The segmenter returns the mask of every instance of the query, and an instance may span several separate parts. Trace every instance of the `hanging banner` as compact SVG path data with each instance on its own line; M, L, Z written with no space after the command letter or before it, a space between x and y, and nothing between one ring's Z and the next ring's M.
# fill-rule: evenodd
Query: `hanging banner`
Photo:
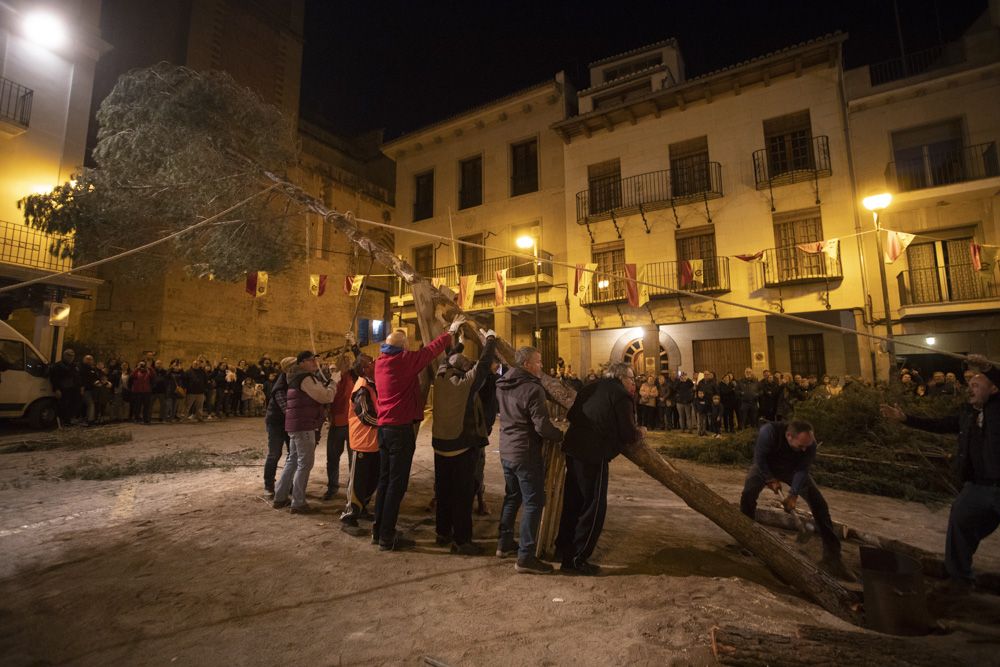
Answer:
M649 302L649 287L646 283L648 282L647 271L647 265L644 264L642 268L638 271L637 281L638 295L638 306L641 307Z
M686 288L690 286L695 287L703 283L704 279L703 263L703 259L692 259L690 260L682 260L679 264L679 269L680 284L681 288Z
M745 262L752 262L759 261L763 258L764 254L763 250L753 254L745 254L735 255L736 258L741 260Z
M350 287L349 296L354 297L359 295L362 286L366 276L362 274L351 277L351 282Z
M993 271L998 255L998 247L986 246L974 243L970 243L970 253L972 265L975 271L989 272Z
M350 294L351 289L353 280L353 276L345 276L343 288L343 293L346 295Z
M323 274L310 274L309 291L313 296L318 297L322 296L325 292L327 276Z
M507 280L507 273L508 269L505 268L495 271L495 306L502 306L506 303Z
M431 283L434 288L439 288L445 284L445 277L431 277Z
M478 274L470 274L472 275L460 276L459 285L458 306L463 310L470 310L473 305Z
M905 233L885 230L887 231L886 244L884 248L884 262L891 265L905 250L915 237L915 235Z
M574 294L583 301L592 289L594 271L598 268L596 263L576 264L576 273L574 287Z
M636 264L625 264L626 290L629 305L635 307L639 307L639 297L636 279L637 273Z
M795 247L802 251L811 254L824 253L832 261L836 261L839 253L839 239L830 239L830 240L799 244Z
M266 295L268 284L268 276L267 272L262 271L252 272L247 274L245 290L251 296L257 297Z

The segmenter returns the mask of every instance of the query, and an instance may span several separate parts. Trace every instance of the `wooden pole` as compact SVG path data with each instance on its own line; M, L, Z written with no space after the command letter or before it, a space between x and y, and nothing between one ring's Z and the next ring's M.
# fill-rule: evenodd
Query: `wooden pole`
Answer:
M625 447L624 455L645 472L677 495L691 508L707 517L768 565L778 576L828 611L852 623L860 624L861 616L855 598L847 589L773 534L741 513L738 508L721 497L700 481L681 471L649 447L643 440ZM267 172L267 177L292 199L329 220L349 239L371 253L374 259L411 285L418 322L424 340L429 341L442 331L444 324L462 311L453 300L437 289L406 262L362 232L352 218L331 210L300 188ZM554 378L544 374L540 380L549 396L568 410L575 399L575 393ZM514 351L508 342L497 339L497 354L509 365L513 365ZM434 375L429 367L421 379L425 399ZM476 340L478 324L473 316L467 326L470 330L468 337Z

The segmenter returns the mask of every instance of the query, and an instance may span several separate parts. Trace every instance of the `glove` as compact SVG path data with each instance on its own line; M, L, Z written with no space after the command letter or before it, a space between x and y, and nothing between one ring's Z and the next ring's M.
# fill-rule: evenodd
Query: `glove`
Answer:
M790 513L794 511L796 506L798 497L794 494L788 494L782 502L783 507L786 512Z
M356 341L355 335L353 331L347 331L345 334L345 339L348 344L353 345Z
M452 322L448 329L448 332L453 335L457 333L461 328L467 319L465 315L459 313Z
M781 489L781 484L779 480L773 479L766 482L766 487L773 491L775 493L779 493Z
M496 338L496 332L492 329L486 330L480 329L479 331L481 336L484 340L490 338Z

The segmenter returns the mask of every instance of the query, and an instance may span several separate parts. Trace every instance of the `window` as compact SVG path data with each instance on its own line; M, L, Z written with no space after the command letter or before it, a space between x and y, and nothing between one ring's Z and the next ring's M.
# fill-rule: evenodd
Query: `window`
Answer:
M387 324L385 320L371 320L372 328L372 342L379 343L385 341L387 334Z
M678 230L676 238L678 262L685 260L699 259L703 260L703 275L705 288L719 287L718 271L715 259L716 255L714 232L714 227L708 226L685 230Z
M482 272L482 267L484 256L484 250L480 247L470 246L462 244L459 248L460 271L462 275L469 275L475 273L479 275L478 281L492 280L493 276L484 276ZM483 243L483 233L469 236L460 237L460 241L482 245Z
M703 136L692 140L671 144L669 148L671 175L671 196L676 198L700 194L709 190L711 185L708 166L708 150L707 137Z
M624 267L625 263L624 248L624 242L612 242L592 245L592 262L597 264L598 273L593 278L594 283L592 287L593 301L598 302L625 298Z
M823 241L822 223L819 208L814 208L774 215L774 224L778 278L780 282L826 275L826 255L822 253L806 253L796 247L799 244Z
M616 88L613 92L603 95L595 96L593 101L594 109L606 109L610 107L616 107L625 104L630 101L644 96L650 93L651 89L651 81L648 79L644 79L626 86Z
M37 377L44 378L48 377L48 367L36 353L29 347L25 346L25 370L31 375Z
M622 198L622 189L620 167L620 160L617 158L588 166L589 215L608 212L621 206Z
M938 232L951 238L929 243L913 243L906 250L908 268L906 272L908 279L908 289L907 302L914 304L971 300L996 297L991 281L983 281L972 266L968 246L975 240L968 227L954 230Z
M892 133L893 154L898 190L902 192L958 182L965 180L963 157L963 138L962 123L960 119L952 119L931 125Z
M791 172L803 170L815 170L815 158L812 147L812 135L809 111L805 110L763 121L763 126L767 156L768 173L771 179Z
M370 340L370 320L366 318L359 318L357 322L357 344L359 347L363 347L369 344Z
M22 342L14 340L0 340L0 353L10 366L8 370L25 371L25 347Z
M460 162L460 170L459 209L471 208L482 204L482 157L478 156Z
M824 347L822 334L809 334L805 335L789 335L789 348L791 368L791 373L805 376L814 375L821 378L826 372Z
M416 272L425 277L430 277L434 269L434 254L433 245L429 245L420 246L413 248L413 267Z
M537 139L533 139L511 145L511 197L538 191L538 170Z
M605 83L630 75L648 68L655 67L662 64L662 54L658 53L654 55L609 67L603 71L603 82Z
M415 196L413 220L416 221L429 218L433 216L433 206L434 174L432 170L415 176Z

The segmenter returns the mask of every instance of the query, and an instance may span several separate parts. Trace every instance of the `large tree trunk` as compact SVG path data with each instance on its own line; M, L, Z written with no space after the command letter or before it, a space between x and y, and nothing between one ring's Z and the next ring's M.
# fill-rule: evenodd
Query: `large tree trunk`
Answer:
M859 607L850 592L777 537L745 516L734 506L704 484L676 468L642 441L626 447L625 455L644 471L677 495L691 508L707 517L766 563L777 575L828 611L853 623L860 623ZM332 211L296 186L282 182L282 188L287 195L307 208L329 220L352 241L371 254L377 261L411 285L419 326L424 340L429 341L441 331L440 319L450 321L461 311L453 300L431 285L429 280L419 275L407 262L374 241L359 229L355 221L346 215ZM542 384L552 399L569 410L575 398L575 393L550 376L543 375ZM514 349L505 341L497 340L497 353L509 366L514 362ZM477 339L478 322L471 316L467 338ZM279 182L277 178L269 175L272 180Z

